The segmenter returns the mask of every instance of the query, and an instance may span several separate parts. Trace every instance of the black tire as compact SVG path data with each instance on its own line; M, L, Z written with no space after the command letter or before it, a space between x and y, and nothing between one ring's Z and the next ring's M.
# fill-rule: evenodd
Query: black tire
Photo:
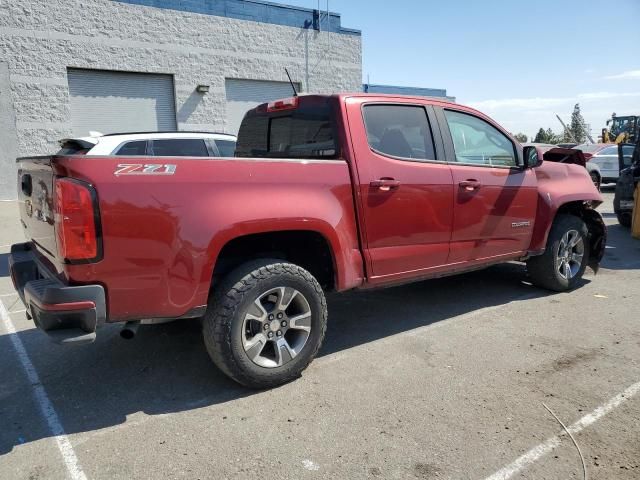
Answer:
M623 227L630 228L632 223L632 214L628 212L617 212L616 214L618 221Z
M327 324L327 306L325 297L321 287L315 278L306 270L296 265L276 260L260 260L247 263L230 273L215 290L210 298L209 307L203 321L203 335L207 350L214 363L227 375L237 382L247 387L259 389L269 388L284 384L298 378L315 357L321 346L325 335ZM287 362L279 366L265 367L254 363L243 346L246 317L250 308L255 308L254 302L259 301L265 293L281 287L291 288L302 295L310 312L310 331L300 351L295 357L291 358L291 350L287 351ZM277 347L272 343L275 356Z
M590 176L592 181L596 187L599 192L601 188L601 179L597 172L592 172L594 171L590 172Z
M554 221L547 242L544 254L533 257L527 261L527 269L532 282L536 286L550 290L560 292L571 290L577 286L581 280L588 263L589 255L588 229L585 223L578 217L571 215L558 215ZM571 278L567 279L559 271L560 263L558 259L559 251L562 239L570 231L578 232L582 240L583 250L582 258L577 271Z

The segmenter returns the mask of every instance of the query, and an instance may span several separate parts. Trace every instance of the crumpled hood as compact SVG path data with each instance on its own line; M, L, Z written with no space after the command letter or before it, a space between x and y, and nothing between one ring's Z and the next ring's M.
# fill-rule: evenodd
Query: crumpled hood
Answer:
M553 148L547 151L543 155L543 160L545 161L569 164L575 164L583 166L586 166L586 160L585 156L581 150L561 148Z

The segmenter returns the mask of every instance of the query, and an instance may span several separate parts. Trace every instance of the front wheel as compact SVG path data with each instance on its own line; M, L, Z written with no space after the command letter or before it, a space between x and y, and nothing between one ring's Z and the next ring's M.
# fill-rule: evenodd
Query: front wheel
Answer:
M534 257L528 260L527 267L530 277L534 285L551 290L560 292L570 290L576 287L582 278L588 262L589 254L588 229L585 223L578 217L571 215L559 215L555 220L550 231L544 255Z
M203 323L203 332L205 344L214 363L225 373L240 384L253 388L270 388L286 383L298 377L316 355L324 338L327 322L327 305L322 289L315 278L306 270L296 265L275 260L264 260L245 264L228 275L213 296Z

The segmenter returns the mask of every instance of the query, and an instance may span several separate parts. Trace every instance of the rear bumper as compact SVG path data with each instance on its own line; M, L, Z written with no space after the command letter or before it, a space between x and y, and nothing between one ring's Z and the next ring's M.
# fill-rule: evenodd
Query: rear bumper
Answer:
M54 342L64 344L81 344L94 342L96 335L96 330L106 319L105 291L101 285L68 286L62 282L39 261L28 243L12 245L9 264L12 281L25 306L28 318L33 319L36 326L50 337Z

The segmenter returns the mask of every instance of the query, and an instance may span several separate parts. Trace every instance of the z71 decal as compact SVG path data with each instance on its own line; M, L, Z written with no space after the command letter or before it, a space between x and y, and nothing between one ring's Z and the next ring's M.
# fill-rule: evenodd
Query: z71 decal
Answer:
M513 222L512 224L512 228L520 228L529 227L531 226L531 222L529 221L523 221L521 222Z
M114 173L116 176L123 175L174 175L176 170L176 165L170 164L118 164Z

